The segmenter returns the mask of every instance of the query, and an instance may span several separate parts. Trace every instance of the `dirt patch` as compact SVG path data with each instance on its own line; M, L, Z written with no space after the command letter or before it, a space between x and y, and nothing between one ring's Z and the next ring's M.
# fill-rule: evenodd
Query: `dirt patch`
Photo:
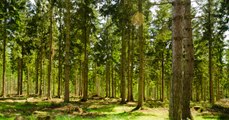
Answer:
M70 103L65 106L53 109L55 110L67 113L71 113L76 112L80 114L84 113L83 109L76 105L74 105Z

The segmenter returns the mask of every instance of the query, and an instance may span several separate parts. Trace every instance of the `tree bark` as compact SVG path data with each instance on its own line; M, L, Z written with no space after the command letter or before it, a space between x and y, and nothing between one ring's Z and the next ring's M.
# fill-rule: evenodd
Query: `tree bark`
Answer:
M131 46L130 59L130 65L131 63L130 68L130 79L131 87L130 85L131 97L130 95L131 101L134 101L133 92L133 85L134 71L134 47L135 49L134 42L134 33L135 35L134 30L134 26L131 31L131 44L130 48Z
M40 84L39 88L40 86L39 91L39 96L41 97L43 93L43 48L42 41L41 39L41 43L40 54Z
M20 95L22 95L22 80L23 76L21 75L23 75L22 68L22 58L18 58L18 90L17 94Z
M38 91L39 81L39 51L37 54L36 62L36 66L35 70L36 68L35 82L35 94L38 95Z
M75 74L74 77L75 75L74 79L75 81L74 85L75 93L75 97L79 96L78 95L78 87L79 89L78 83L79 79L78 78L78 72L77 65L76 63L74 68L77 70L75 70Z
M62 57L63 59L62 54L62 47L63 33L63 25L61 24L62 22L62 15L63 11L62 4L63 4L61 0L60 7L61 5L60 10L60 14L59 12L60 16L59 22L60 24L60 37L58 43L59 41L58 45L59 43L59 46L58 55L59 53L58 58L58 86L57 90L58 88L57 93L57 97L60 98L61 94L61 88L62 74Z
M130 26L128 33L128 71L127 69L128 75L127 73L128 77L127 75L128 81L128 96L127 101L130 102L134 101L133 96L133 80L132 82L133 78L133 49L134 51L133 46L133 34L132 34L133 32Z
M131 74L132 70L131 71L132 67L132 63L131 65L132 61L132 57L131 59L132 55L131 56L132 52L131 54L132 47L131 44L131 29L129 24L128 31L128 36L127 40L129 41L127 41L128 49L127 64L127 69L128 67L127 72L128 87L128 91L127 100L128 102L132 102L133 101L133 97L132 84L132 72Z
M192 119L190 108L191 93L193 77L194 73L194 49L192 37L192 32L191 15L191 1L189 0L185 0L185 5L184 22L184 40L183 38L184 44L183 42L185 55L184 66L183 64L184 68L183 87L183 95L182 113L182 119Z
M21 66L21 72L20 85L20 95L24 94L23 93L23 68L24 60L23 62L24 56L24 45L22 45L22 57L20 61L21 63L20 62Z
M122 21L121 19L122 28L121 26L122 32L122 39L121 37L122 41L121 46L122 46L121 51L121 72L120 70L121 74L120 72L121 78L120 84L121 92L121 102L119 103L124 104L126 103L126 74L125 76L126 72L125 69L126 59L125 61L126 57L126 36L125 38L126 31L124 26L125 26L124 16L122 16ZM122 9L124 10L125 8L125 0L121 0Z
M2 76L2 97L5 98L6 97L5 92L5 85L6 71L6 42L7 38L6 25L6 18L4 18L4 25L3 30L4 28L3 32L4 30L3 37L3 52L2 56L3 60L2 73L3 71Z
M185 10L183 8L183 4L182 0L175 0L173 3L173 7L172 12L173 14L172 29L172 70L173 74L171 84L171 94L170 99L169 114L169 118L172 120L181 120L182 118L182 104L181 106L182 100L182 93L183 89L182 84L182 49L183 31L183 27L182 29L183 23L183 13L181 13Z
M106 97L110 97L110 88L109 90L110 86L110 65L109 61L110 63L109 59L106 64Z
M30 93L30 82L29 78L30 80L29 75L29 67L27 65L27 77L26 75L27 79L27 97L29 97Z
M210 0L208 0L208 24L207 28L208 32L208 40L209 44L208 42L209 46L208 45L209 49L209 70L208 68L209 76L209 85L210 99L210 103L213 104L214 104L214 98L213 87L212 72L212 29L211 14L212 14L211 11L211 5L212 1Z
M53 47L52 43L53 45L53 34L52 36L53 32L52 34L53 30L52 32L53 18L53 4L52 2L54 1L50 0L51 1L50 4L50 13L49 18L50 16L49 20L50 19L49 36L50 37L49 40L50 38L49 43L49 51L50 49L49 53L50 51L49 55L49 59L48 74L48 88L47 93L48 91L47 95L47 99L51 99L51 86L52 72L52 62L53 50L52 45Z
M84 29L83 27L84 33L84 54L83 69L83 98L80 100L83 102L87 101L88 97L88 52L87 47L89 40L89 35L88 33L89 31L86 24L87 24L87 18L86 14L87 14L85 10L84 13Z
M139 57L140 61L139 76L138 91L138 103L136 109L138 109L142 107L143 106L144 90L144 45L143 30L143 26L144 21L142 21L143 23L140 23L139 30L138 28L139 42ZM140 14L144 14L142 12L142 0L138 0L138 10Z
M111 88L112 86L111 90L112 88L112 93L111 97L114 98L115 96L115 85L114 72L114 65L112 61L111 66L111 79L112 83L111 86L112 84ZM112 50L111 55L113 55L113 51Z
M66 28L66 40L65 53L66 51L65 58L65 87L64 102L69 102L69 87L70 71L70 0L66 0L65 2L66 6L65 5L66 9L66 24L65 22Z
M84 88L83 83L83 74L82 61L80 59L80 68L79 72L80 70L79 77L80 75L79 80L79 96L82 96L83 92L83 86Z
M162 85L161 90L161 100L163 103L164 99L164 52L163 50L161 56L162 54L161 58L162 56L161 65L161 87Z

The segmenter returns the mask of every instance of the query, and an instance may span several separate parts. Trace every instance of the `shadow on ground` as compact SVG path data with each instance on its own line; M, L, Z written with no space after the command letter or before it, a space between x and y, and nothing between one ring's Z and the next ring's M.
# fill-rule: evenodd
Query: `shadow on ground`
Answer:
M89 120L93 119L100 120L141 120L160 120L168 119L168 107L167 103L163 103L156 101L147 101L145 104L145 108L134 112L129 112L136 106L136 102L130 102L124 105L119 105L119 99L111 98L113 99L101 99L97 100L91 99L86 102L80 102L79 100L69 103L60 102L60 99L54 99L50 101L46 100L42 100L40 101L35 98L31 101L28 102L28 99L18 99L15 98L11 99L0 99L0 120L6 119L17 120L50 120L54 119L59 120L67 120L71 119L78 120L78 119L83 120ZM195 114L194 118L201 119L212 119L225 120L229 120L228 112L228 108L221 106L214 106L213 104L212 108L207 109L207 114L199 113L201 114Z

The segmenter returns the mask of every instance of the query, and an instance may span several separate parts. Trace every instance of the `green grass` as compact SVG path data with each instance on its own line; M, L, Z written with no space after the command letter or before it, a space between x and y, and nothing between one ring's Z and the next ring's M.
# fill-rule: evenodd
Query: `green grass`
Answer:
M141 113L135 112L131 113L123 112L122 113L110 114L91 114L83 116L66 116L68 115L61 116L57 116L56 119L59 120L67 120L72 119L89 120L93 119L96 120L152 120L154 118L161 119L155 116Z
M4 100L0 102L0 120L13 120L17 117L22 117L23 119L30 120L44 119L49 118L47 119L64 120L92 120L90 119L97 120L161 120L168 119L168 103L163 103L155 101L146 102L144 108L145 109L132 112L129 112L136 106L135 103L123 105L121 105L117 102L110 102L99 100L90 100L84 103L74 102L70 103L70 105L77 106L83 109L84 112L82 113L75 111L68 112L67 109L68 104L62 102L58 103L45 101L37 102L4 102ZM211 114L211 111L207 114L203 114L199 112L194 112L194 120L229 120L229 116L222 113L217 113ZM55 108L62 108L60 110ZM199 103L194 103L197 104Z
M213 115L209 115L205 116L195 116L194 119L197 120L229 120L229 117L225 116L216 115L212 116Z

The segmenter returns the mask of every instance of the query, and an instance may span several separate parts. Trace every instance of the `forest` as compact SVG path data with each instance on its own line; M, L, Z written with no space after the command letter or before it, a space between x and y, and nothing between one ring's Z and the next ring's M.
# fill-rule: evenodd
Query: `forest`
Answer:
M19 120L72 120L88 120L92 119L101 120L158 120L162 119L177 120L229 120L229 0L0 0L0 7L0 119Z

